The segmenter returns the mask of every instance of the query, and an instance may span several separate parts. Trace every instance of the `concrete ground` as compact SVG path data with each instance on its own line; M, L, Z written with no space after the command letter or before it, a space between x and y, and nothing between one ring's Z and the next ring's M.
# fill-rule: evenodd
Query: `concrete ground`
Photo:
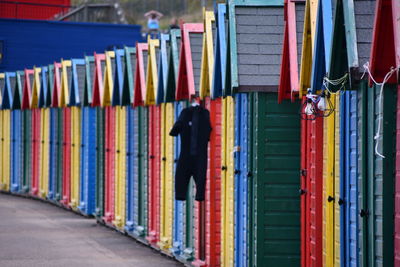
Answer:
M131 239L103 226L97 224L94 219L88 219L44 202L4 194L0 194L0 266L5 267L13 266L52 267L64 266L69 267L86 266L109 266L116 267L123 266L148 267L155 266L159 267L182 266L181 264L161 255L153 250L138 243Z

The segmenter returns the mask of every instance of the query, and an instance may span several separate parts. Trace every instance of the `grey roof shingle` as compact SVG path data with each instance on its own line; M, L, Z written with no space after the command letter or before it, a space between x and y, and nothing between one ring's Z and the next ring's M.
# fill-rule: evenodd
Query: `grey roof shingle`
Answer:
M363 71L363 66L368 60L369 62L371 47L373 30L375 5L376 0L354 0L354 7L356 26L357 41L357 45L359 64L360 71Z
M238 70L239 86L242 88L255 86L263 87L273 88L275 91L279 83L279 78L284 28L283 7L253 7L239 6L235 8L236 22L237 54L238 52Z
M190 43L191 52L192 56L193 71L195 87L196 92L198 92L199 88L200 77L201 67L202 47L202 39L203 35L198 33L189 33Z

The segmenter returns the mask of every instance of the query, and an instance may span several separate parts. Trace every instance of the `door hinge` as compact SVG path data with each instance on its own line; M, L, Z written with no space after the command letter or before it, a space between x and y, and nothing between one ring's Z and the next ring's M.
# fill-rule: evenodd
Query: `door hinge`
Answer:
M340 198L339 199L338 203L340 207L342 205L344 204L344 200Z
M302 169L301 171L300 169L300 175L303 176L307 176L307 170L306 169Z

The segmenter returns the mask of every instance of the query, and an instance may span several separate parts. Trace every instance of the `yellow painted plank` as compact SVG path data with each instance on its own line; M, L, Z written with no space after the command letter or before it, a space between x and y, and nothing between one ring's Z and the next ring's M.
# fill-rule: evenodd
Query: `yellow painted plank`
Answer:
M3 190L3 188L4 180L3 182L4 172L3 161L4 157L3 153L4 141L4 135L3 130L4 126L3 117L4 110L1 110L0 108L0 189ZM4 76L3 77L4 79Z
M160 45L160 43L158 39L151 39L149 35L148 40L148 54L147 69L146 74L147 72L146 83L146 88L145 105L154 105L157 95L158 78L157 67L156 50Z
M1 111L2 115L2 121L1 119L2 128L2 164L1 169L2 167L1 189L5 191L9 191L10 187L10 156L11 150L10 152L11 146L11 131L10 110L3 110Z
M334 237L333 235L334 241L334 265L340 267L340 207L338 203L340 196L340 137L340 110L339 106L340 94L338 94L332 98L336 97L336 105L335 113L330 116L335 116L335 149L334 184L335 203L334 212Z
M40 80L41 68L36 68L35 66L34 71L34 77L33 81L32 88L30 103L30 107L33 108L38 108L38 98L40 91Z
M45 108L41 110L41 133L40 156L40 161L39 180L40 178L39 187L39 194L42 198L46 198L48 194L49 178L49 140L50 128L49 130L50 122L50 108Z
M173 127L174 109L173 103L161 103L162 115L161 123L162 129L162 137L161 150L163 159L161 169L161 200L160 219L161 223L160 228L160 241L158 244L161 249L168 251L172 244L173 216L173 205L174 197L173 199L174 186L173 182L174 170L174 138L169 135L169 130Z
M71 202L70 204L71 208L75 209L79 206L79 202L80 196L79 198L80 190L79 192L80 178L80 146L81 142L80 138L81 126L81 111L80 107L73 106L75 107L71 107L71 134L72 132L71 141L71 198Z
M166 250L168 246L165 241L167 241L165 237L165 217L166 206L165 208L166 202L166 192L165 188L166 184L165 178L166 174L165 166L166 168L166 162L163 160L161 160L160 175L160 231L160 239L157 245L162 249ZM165 128L166 127L165 122L166 117L165 110L165 102L160 105L161 109L161 137L160 135L161 141L160 145L161 147L161 157L162 159L166 158L166 154L165 147L166 143Z
M111 105L111 99L113 92L113 83L114 85L113 78L114 76L112 71L113 69L111 59L115 58L115 52L113 51L108 51L105 53L106 57L106 64L103 81L103 88L104 88L103 92L103 96L101 96L101 106L107 106Z
M299 88L299 97L301 98L307 93L307 89L311 86L310 82L311 76L312 63L314 50L316 18L318 5L318 0L306 0L306 1L303 30L301 61L300 73Z
M208 96L210 96L210 91L212 86L213 70L214 63L213 40L212 24L215 20L214 13L213 11L206 11L203 8L203 22L205 27L205 31L203 34L202 58L201 63L200 86L200 98L203 99Z
M69 71L71 68L71 61L69 60L62 60L61 65L61 91L59 97L59 107L66 107L69 103L69 90L70 90L69 86L69 82L71 78L70 75Z
M325 267L333 267L335 254L334 255L335 231L334 227L335 219L335 201L328 202L328 197L335 197L335 126L335 114L332 114L328 117L324 118L324 168L323 172L324 190L324 196L323 203L324 207L323 216L324 226L323 233L324 238L323 247L323 262ZM336 107L336 97L332 95L331 99L333 106Z
M116 109L116 141L115 172L115 218L114 225L121 230L123 230L125 224L126 216L125 208L126 194L126 157L125 159L126 151L126 107L122 106L118 106Z
M233 97L229 96L222 100L222 114L223 118L222 131L222 166L225 167L222 173L221 188L221 212L222 216L221 229L221 266L234 266L234 159L233 155L234 145L234 102Z

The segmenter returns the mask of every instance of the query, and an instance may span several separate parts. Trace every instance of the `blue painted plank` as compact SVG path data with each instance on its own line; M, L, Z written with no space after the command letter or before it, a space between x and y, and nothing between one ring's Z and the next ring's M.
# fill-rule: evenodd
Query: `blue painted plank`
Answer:
M126 222L125 229L128 233L132 234L137 224L134 217L135 211L134 201L136 188L135 181L137 167L137 152L135 155L135 150L137 150L137 143L135 133L135 129L137 126L137 118L134 114L138 112L131 106L128 106L128 110L126 122L127 139L126 146L126 162L127 166L126 171L127 172L126 177L127 180L126 185ZM136 128L136 133L138 132Z
M58 130L57 132L58 124L58 112L56 108L50 108L50 146L49 144L50 149L49 162L50 163L49 182L48 194L47 198L51 200L55 200L56 191L57 167L58 169L57 160L57 142Z
M12 163L11 182L11 186L10 188L11 192L19 192L21 182L22 172L22 144L21 140L22 132L21 124L22 120L21 116L22 114L21 110L13 110L11 114L12 118L12 126L11 124L12 130L11 129L12 137L12 146L11 153Z
M186 202L182 201L178 201L174 200L174 207L173 230L173 245L171 251L175 256L180 257L183 253L185 238L185 220ZM177 162L180 152L180 138L176 138L175 141L174 154L175 152L174 169L174 173L175 173ZM175 121L178 119L179 115L183 109L183 102L175 102L174 105L175 117Z
M219 97L223 95L225 89L226 71L226 58L227 54L226 47L226 29L225 24L226 8L226 4L217 4L216 21L216 46L214 54L214 62L213 79L211 91L211 97L214 99Z
M235 109L236 107L235 114L241 114L236 116L235 120L235 147L240 148L235 151L235 176L235 250L235 266L245 267L248 263L247 238L247 222L248 214L247 210L248 204L248 185L247 181L248 165L248 121L248 94L237 94L236 96Z
M78 208L83 214L90 215L95 215L95 210L96 206L95 202L96 174L95 157L96 159L96 109L93 107L86 106L82 108L82 118L81 143L80 171L81 175L80 186L80 204Z

